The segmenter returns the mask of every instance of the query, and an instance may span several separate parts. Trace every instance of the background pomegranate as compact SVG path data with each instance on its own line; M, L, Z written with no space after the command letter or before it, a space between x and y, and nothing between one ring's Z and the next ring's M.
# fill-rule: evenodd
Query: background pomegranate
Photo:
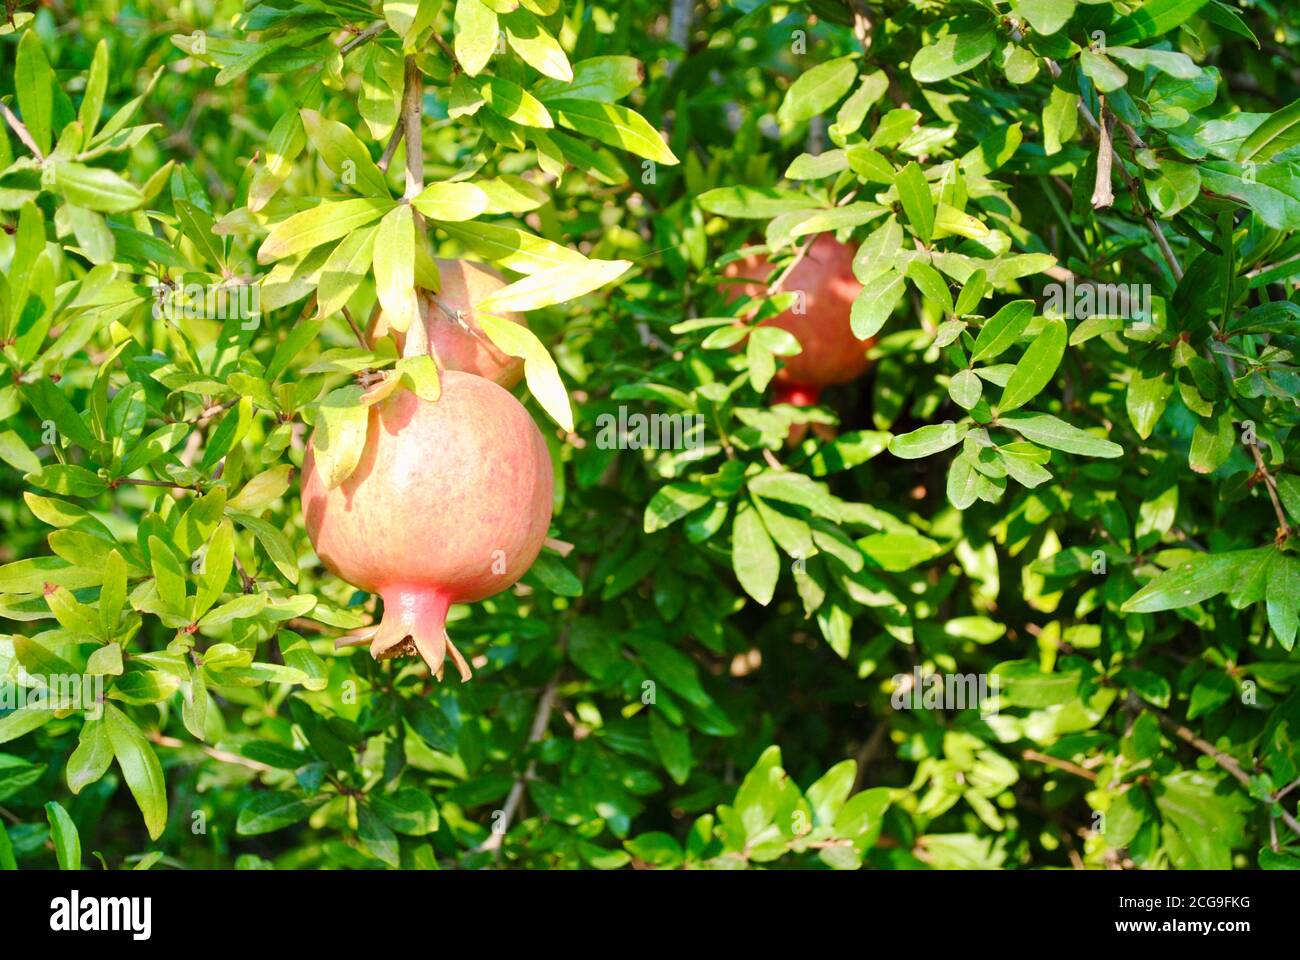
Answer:
M523 360L504 353L483 334L475 319L475 310L478 303L507 284L500 274L485 265L468 260L436 259L441 281L441 292L417 291L429 343L429 352L444 369L472 373L496 382L508 390L517 385L523 375ZM504 312L496 315L516 323L526 323L522 314ZM400 353L405 349L405 334L392 330ZM376 328L373 332L381 335L387 331Z
M440 679L449 653L464 680L471 675L469 665L445 634L445 618L450 603L481 600L513 585L533 563L547 534L552 510L553 470L544 439L530 415L510 393L492 381L468 373L448 371L441 376L441 399L432 404L403 389L370 410L366 446L356 470L338 487L328 491L315 467L313 448L309 445L302 480L302 500L308 535L322 563L344 580L383 597L383 620L351 642L370 640L370 652L379 659L416 651Z
M802 345L802 353L785 358L773 381L778 392L789 386L782 401L804 406L818 403L821 387L852 381L871 366L865 354L873 341L860 341L852 334L849 309L862 287L853 274L854 247L838 242L831 233L821 234L782 283L781 291L802 291L805 297L803 314L787 311L761 322L789 330ZM773 267L765 256L755 254L728 264L722 272L728 278L747 278L746 283L728 284L729 299L742 295L763 296Z

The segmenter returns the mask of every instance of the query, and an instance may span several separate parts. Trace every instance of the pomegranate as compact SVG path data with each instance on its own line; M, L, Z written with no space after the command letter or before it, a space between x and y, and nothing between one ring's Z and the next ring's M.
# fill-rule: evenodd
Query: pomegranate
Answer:
M546 444L535 422L513 395L490 380L464 372L446 371L441 376L441 398L431 404L402 389L370 410L366 444L356 470L334 489L327 489L315 466L313 448L309 445L302 475L302 503L309 537L324 566L351 584L382 596L384 614L378 625L345 642L370 642L370 652L377 660L417 652L440 680L449 654L464 681L472 675L467 661L446 635L445 618L450 604L484 599L512 586L533 563L546 536L552 512L552 466Z
M474 319L477 303L508 284L497 272L479 263L464 260L436 259L442 286L437 294L423 290L417 291L429 343L429 352L438 362L441 368L472 373L496 382L508 390L518 384L523 374L523 360L504 353L487 338ZM525 323L523 315L505 312L496 315L516 323ZM405 335L393 330L399 351L404 353ZM387 330L376 326L375 333L382 336Z
M796 313L795 308L761 322L788 330L802 345L802 353L784 359L773 380L777 390L789 385L786 402L795 396L808 401L797 405L816 405L822 387L854 380L870 367L865 354L873 341L860 341L852 334L849 309L862 287L851 270L855 249L836 240L830 232L820 235L780 285L783 291L799 291L804 294L803 313ZM771 265L765 256L754 254L726 265L723 276L745 278L748 282L728 285L731 300L743 293L754 297L765 293Z

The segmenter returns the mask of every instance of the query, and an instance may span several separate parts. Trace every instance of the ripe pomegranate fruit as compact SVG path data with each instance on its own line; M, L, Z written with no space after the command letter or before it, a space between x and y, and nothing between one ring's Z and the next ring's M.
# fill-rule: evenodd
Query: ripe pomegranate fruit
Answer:
M792 309L761 322L788 330L802 345L802 353L785 358L773 381L777 391L788 388L783 401L801 405L816 405L822 387L854 380L870 367L866 352L873 341L860 341L853 335L850 324L850 307L862 288L851 271L855 249L837 241L831 233L821 234L780 285L783 291L801 291L804 295L802 314ZM728 285L730 300L742 294L756 296L764 294L772 267L765 256L754 254L731 263L723 269L723 275L730 278L746 278L747 282Z
M457 370L442 373L440 400L430 403L403 389L371 408L364 452L355 471L334 489L327 489L315 466L314 448L309 444L302 477L302 502L309 538L324 565L347 582L383 597L382 621L348 642L370 642L370 653L378 659L417 652L441 680L446 655L450 655L464 681L472 675L467 661L446 636L445 619L449 604L481 600L512 586L533 563L547 534L552 510L553 469L544 439L535 422L513 395L490 380Z
M442 286L437 294L423 290L417 291L431 355L437 360L441 368L471 373L496 382L508 390L517 385L523 375L523 360L504 353L489 340L476 322L475 311L478 303L508 284L499 274L490 268L472 261L448 259L436 259ZM524 315L506 312L497 315L513 322L525 324ZM393 332L400 353L405 351L405 333ZM381 335L388 331L375 327L374 333Z

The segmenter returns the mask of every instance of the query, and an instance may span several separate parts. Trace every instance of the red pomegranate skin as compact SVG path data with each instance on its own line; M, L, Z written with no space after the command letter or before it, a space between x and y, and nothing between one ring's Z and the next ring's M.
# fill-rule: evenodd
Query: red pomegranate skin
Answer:
M417 651L437 676L442 677L445 656L451 656L464 680L470 677L469 665L447 637L444 622L449 604L481 600L511 587L533 564L547 535L552 510L553 477L550 457L540 430L525 409L507 390L489 380L457 370L442 374L440 399L432 404L403 389L371 409L366 444L356 471L330 491L315 468L314 447L309 445L303 469L302 500L308 535L323 564L347 582L383 597L384 613L380 624L349 642L370 641L371 654L379 659Z
M493 344L480 329L476 319L477 303L508 284L500 274L485 265L469 260L436 259L442 289L437 293L423 290L417 291L429 345L429 352L443 369L472 373L493 381L510 390L521 381L524 369L524 360L506 354ZM497 314L513 323L526 323L523 315L511 312ZM392 331L400 353L405 350L405 333Z
M783 381L776 384L773 391L773 404L786 403L798 407L805 407L816 406L820 401L821 388L813 385Z
M802 353L781 359L783 364L774 377L774 382L819 387L848 382L862 375L870 365L866 355L872 341L860 341L852 334L849 309L862 287L853 274L854 248L839 242L828 232L819 237L782 283L781 290L786 292L803 291L805 312L798 314L793 309L761 322L788 330L802 345ZM772 268L766 257L756 254L728 264L723 270L723 276L748 278L750 282L727 285L732 300L741 294L756 296L764 294Z

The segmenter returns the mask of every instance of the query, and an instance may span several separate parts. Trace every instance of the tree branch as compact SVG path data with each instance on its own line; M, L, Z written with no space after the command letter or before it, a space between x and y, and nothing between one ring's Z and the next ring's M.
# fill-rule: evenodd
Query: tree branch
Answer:
M536 761L531 759L523 776L517 779L512 786L503 809L503 816L499 826L494 826L490 837L470 852L498 851L506 833L522 801L523 792L528 781L534 778L536 771ZM555 675L543 690L536 709L527 741L530 745L541 740L547 729L555 704L560 672Z
M1179 723L1160 711L1152 709L1162 726L1179 738L1210 758L1249 791L1251 784L1250 777L1235 759L1219 750L1212 744L1200 737L1188 727ZM1300 821L1279 806L1278 815L1291 830L1300 836ZM1272 800L1277 803L1279 796L1275 795Z
M404 128L404 138L406 142L406 187L404 198L409 201L419 194L423 189L424 176L421 126L423 91L423 79L414 56L408 56L405 61L405 84L401 108L401 123Z

